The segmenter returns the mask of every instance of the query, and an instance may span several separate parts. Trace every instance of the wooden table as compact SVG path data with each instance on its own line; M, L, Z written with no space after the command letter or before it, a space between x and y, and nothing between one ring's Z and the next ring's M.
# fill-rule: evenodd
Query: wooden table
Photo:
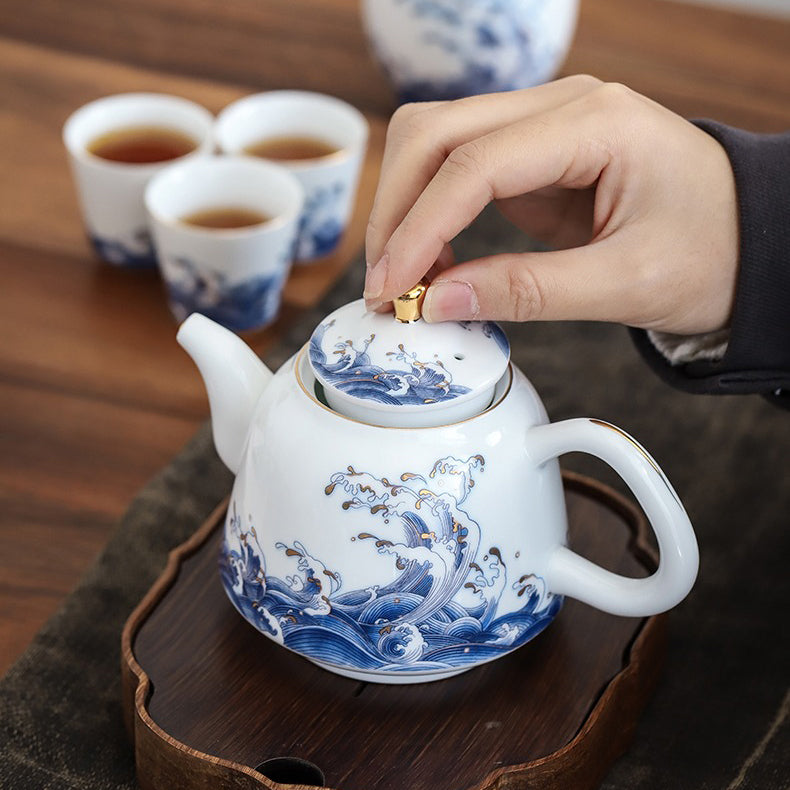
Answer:
M95 261L85 241L60 139L60 127L73 108L101 95L128 90L156 90L187 96L216 111L245 92L280 87L301 87L334 93L356 104L372 121L372 137L354 220L339 252L325 263L295 271L287 287L282 315L276 324L250 339L256 350L264 354L301 309L318 301L361 247L366 217L374 193L387 118L393 106L390 91L368 56L354 0L238 0L220 5L189 0L80 0L5 0L0 20L0 171L2 175L0 230L0 672L4 672L90 564L137 490L177 452L208 414L202 383L191 362L174 342L175 329L156 274L119 271ZM578 32L563 73L589 72L603 79L623 82L687 116L709 116L760 132L790 128L790 22L659 0L583 0Z

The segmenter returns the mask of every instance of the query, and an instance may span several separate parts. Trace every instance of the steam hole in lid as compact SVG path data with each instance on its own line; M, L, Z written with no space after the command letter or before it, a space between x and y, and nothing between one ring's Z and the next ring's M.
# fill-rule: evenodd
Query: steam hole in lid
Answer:
M266 760L254 769L272 781L283 784L296 784L304 786L310 786L323 787L325 782L324 773L314 764L301 758L293 757L279 757Z
M319 382L315 380L314 387L314 392L316 397L319 401L321 403L328 408L332 409L331 408L328 403L325 395L325 391L323 385Z
M465 355L461 353L458 353L454 355L454 358L459 361L461 361L465 359Z

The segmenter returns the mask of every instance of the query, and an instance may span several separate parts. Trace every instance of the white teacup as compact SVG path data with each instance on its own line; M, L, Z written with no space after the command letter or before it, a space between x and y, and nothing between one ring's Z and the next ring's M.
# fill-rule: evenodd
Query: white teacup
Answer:
M265 140L291 138L306 138L324 142L333 150L326 155L308 159L277 159L278 163L290 170L303 186L305 193L305 203L297 243L295 258L297 263L306 263L330 254L338 245L353 209L361 164L365 153L368 135L368 123L360 112L342 100L324 94L302 91L273 91L249 96L232 103L219 114L215 128L216 141L221 151L228 154L249 154L249 148Z
M161 272L168 291L170 308L179 322L193 312L202 313L235 332L260 328L272 322L279 311L283 286L290 270L299 219L303 204L303 191L298 181L280 166L250 157L208 157L171 165L151 180L145 192L145 203ZM217 209L242 209L269 217L268 221L236 228L209 228L187 223L186 218Z
M157 173L175 161L190 160L210 154L213 144L212 133L213 115L200 105L179 97L153 93L129 93L105 97L84 105L69 117L63 128L63 136L76 186L87 233L99 257L110 263L122 266L156 266L156 261L147 228L143 194L148 181ZM141 164L109 160L90 152L91 147L104 136L129 130L146 128L168 129L182 134L194 142L194 148L179 158Z

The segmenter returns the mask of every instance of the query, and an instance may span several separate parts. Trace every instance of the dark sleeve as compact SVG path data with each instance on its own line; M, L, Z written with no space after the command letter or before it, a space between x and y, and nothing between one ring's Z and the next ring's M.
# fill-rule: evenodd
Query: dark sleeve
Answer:
M739 213L740 249L739 271L728 347L723 359L716 361L696 361L672 366L652 344L644 331L632 329L631 333L638 349L652 369L669 384L692 393L728 394L733 393L760 393L778 401L778 405L790 406L790 133L762 135L734 129L711 121L697 121L696 125L714 137L727 151L734 173Z

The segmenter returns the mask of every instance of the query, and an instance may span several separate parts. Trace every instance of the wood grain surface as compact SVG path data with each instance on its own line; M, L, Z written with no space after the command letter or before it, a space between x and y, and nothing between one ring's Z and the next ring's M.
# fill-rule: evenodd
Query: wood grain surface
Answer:
M142 790L187 786L194 789L269 788L273 779L295 785L319 784L344 790L407 787L411 790L490 790L494 788L539 787L543 790L583 790L596 787L614 759L626 749L638 717L657 679L663 657L665 616L643 619L613 617L568 599L554 623L533 642L497 660L442 682L403 686L359 682L329 673L288 652L256 631L235 612L220 585L216 567L225 513L220 507L192 539L172 553L167 569L128 621L123 633L124 708L135 743L137 774ZM642 576L655 569L656 557L646 540L649 530L639 510L606 487L578 475L564 475L571 545L585 556L625 575ZM279 773L271 774L272 760L278 760Z
M0 672L4 672L88 566L133 496L179 449L208 415L204 390L193 363L175 342L176 325L168 309L157 271L123 271L96 261L86 242L60 137L60 127L73 109L103 94L135 90L163 91L191 98L216 111L246 92L238 87L168 74L0 38L0 94L11 100L0 108L0 164L4 172L0 235L0 501ZM287 284L280 319L268 329L244 336L259 353L265 353L301 310L319 300L362 246L365 225L377 179L387 120L370 115L371 135L353 220L337 252L322 262L294 269Z
M288 284L282 320L250 340L258 352L270 348L303 307L315 303L359 250L376 181L387 118L393 106L389 88L369 57L355 0L232 0L224 4L197 0L3 0L0 24L0 285L0 673L6 669L87 568L136 491L167 461L208 414L202 385L189 359L175 346L173 325L156 274L119 272L95 261L85 242L60 137L62 123L74 108L100 95L129 90L165 91L195 99L214 111L249 91L279 87L301 87L330 92L352 101L369 115L373 132L354 221L340 251L324 264L295 272ZM761 132L790 127L790 82L787 78L790 22L661 0L591 0L582 2L579 29L563 72L586 72L625 83L687 116L709 116Z

